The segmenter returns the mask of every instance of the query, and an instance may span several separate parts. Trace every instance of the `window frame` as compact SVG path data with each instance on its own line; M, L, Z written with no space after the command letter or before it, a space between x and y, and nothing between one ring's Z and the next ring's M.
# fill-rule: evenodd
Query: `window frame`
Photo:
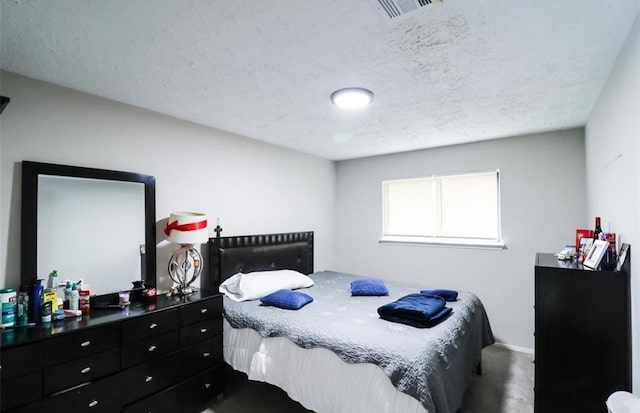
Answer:
M382 244L395 244L437 246L465 248L486 249L493 249L500 250L506 248L502 235L502 227L501 220L502 216L501 203L501 176L499 168L494 170L470 172L446 175L439 175L433 174L429 176L416 177L412 178L388 179L382 180L381 185L381 196L382 200L381 219L381 235L379 241ZM439 188L434 190L436 207L434 211L434 219L441 219L442 215L441 207L442 203L441 185L436 183L438 179L463 176L469 176L495 173L496 178L497 192L497 238L493 239L483 238L433 236L425 235L385 235L387 215L386 208L388 197L386 194L386 183L396 181L430 180L434 186Z

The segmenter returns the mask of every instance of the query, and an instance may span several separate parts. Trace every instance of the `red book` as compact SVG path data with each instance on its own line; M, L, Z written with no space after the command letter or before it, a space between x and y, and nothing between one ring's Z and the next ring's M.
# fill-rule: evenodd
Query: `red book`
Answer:
M593 238L595 232L591 229L577 229L576 232L576 253L580 253L580 247L582 237L587 238Z

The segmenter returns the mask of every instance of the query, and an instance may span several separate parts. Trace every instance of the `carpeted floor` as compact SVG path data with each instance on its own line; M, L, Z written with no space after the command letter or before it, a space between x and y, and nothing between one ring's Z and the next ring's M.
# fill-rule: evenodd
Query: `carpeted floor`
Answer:
M512 351L495 345L483 349L483 376L474 375L471 385L467 391L461 408L457 413L533 413L534 389L534 372L533 355L525 353Z
M533 413L533 391L534 379L533 356L529 354L511 351L494 345L483 350L483 376L474 376L471 385L466 393L463 405L457 413ZM251 412L268 413L295 413L310 412L298 403L288 398L285 392L278 388L265 383L248 381L243 373L232 372L228 378L226 391L223 400L212 404L204 413L247 413Z

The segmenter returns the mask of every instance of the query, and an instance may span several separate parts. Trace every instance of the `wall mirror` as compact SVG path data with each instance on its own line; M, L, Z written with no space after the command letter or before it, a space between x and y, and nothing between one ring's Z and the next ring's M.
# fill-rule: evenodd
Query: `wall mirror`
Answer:
M149 175L126 172L22 161L21 283L29 285L35 278L46 279L52 270L58 271L60 280L81 280L88 285L92 295L104 295L132 288L132 281L141 280L148 284L156 285L155 178Z

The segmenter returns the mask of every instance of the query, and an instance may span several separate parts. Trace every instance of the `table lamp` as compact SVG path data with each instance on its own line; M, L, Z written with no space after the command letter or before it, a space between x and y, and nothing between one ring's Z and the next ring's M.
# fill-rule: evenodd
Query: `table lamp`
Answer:
M194 245L207 242L208 238L207 225L207 218L206 214L191 212L175 212L170 215L165 231L169 241L182 245L171 257L168 266L169 275L173 282L177 284L177 293L183 295L191 294L193 290L190 286L201 273L203 265L203 260L201 254Z

